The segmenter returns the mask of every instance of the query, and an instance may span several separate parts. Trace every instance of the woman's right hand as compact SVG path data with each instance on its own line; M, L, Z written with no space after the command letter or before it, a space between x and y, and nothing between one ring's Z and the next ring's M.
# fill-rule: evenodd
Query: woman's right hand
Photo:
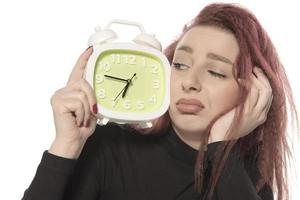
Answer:
M92 135L96 127L97 118L93 115L97 113L96 98L92 88L88 82L84 78L85 69L88 60L93 51L94 50L90 47L81 55L72 71L67 84L64 88L57 90L51 98L51 103L53 111L56 134L55 140L48 151L50 153L63 157L75 159L79 156L82 149L88 137Z

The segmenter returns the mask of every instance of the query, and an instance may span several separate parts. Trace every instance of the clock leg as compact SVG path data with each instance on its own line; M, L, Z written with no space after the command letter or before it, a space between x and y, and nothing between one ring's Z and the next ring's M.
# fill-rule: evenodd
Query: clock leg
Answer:
M101 118L103 119L98 119L97 124L102 125L100 126L105 125L108 123L109 119L107 118Z
M151 128L152 126L152 122L142 122L138 124L140 125L139 126L142 128Z

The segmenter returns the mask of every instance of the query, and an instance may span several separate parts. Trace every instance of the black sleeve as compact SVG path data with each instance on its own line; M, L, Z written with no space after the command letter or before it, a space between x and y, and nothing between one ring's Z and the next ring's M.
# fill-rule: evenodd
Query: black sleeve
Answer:
M99 145L96 137L97 133L94 133L87 141L82 151L78 160L74 160L60 157L49 153L46 150L38 167L34 178L28 189L24 193L22 200L80 200L95 200L100 193L99 178L99 173L101 173L100 162L101 157Z
M75 166L76 160L68 159L56 156L45 151L43 155L42 159L37 169L35 176L28 189L24 193L22 200L42 200L40 199L47 200L61 200L63 196L65 188L72 173Z
M217 183L216 187L214 191L214 199L223 200L242 200L273 200L273 195L272 191L270 187L266 186L261 190L258 193L252 180L257 180L257 177L249 177L249 174L253 175L253 173L249 173L249 171L247 171L243 161L240 157L239 147L239 143L236 143L232 149L225 164ZM216 142L208 145L207 154L207 159L210 164L213 160L214 155L218 146L223 142ZM257 174L254 175L257 176Z

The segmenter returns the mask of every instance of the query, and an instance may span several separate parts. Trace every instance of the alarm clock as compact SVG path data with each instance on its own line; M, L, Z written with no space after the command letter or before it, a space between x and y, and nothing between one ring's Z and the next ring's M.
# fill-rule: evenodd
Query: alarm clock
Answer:
M122 124L127 123L138 124L143 128L150 128L152 125L152 121L158 118L166 112L169 106L170 100L170 65L168 60L162 52L162 48L160 43L153 34L146 33L141 23L124 20L116 19L109 22L103 30L99 27L95 27L95 33L89 38L88 45L93 47L93 52L88 61L86 67L85 78L92 87L96 97L98 110L97 116L99 125L105 125L110 121ZM131 42L121 42L117 40L117 34L109 27L113 24L122 24L128 26L135 26L139 28L140 32Z

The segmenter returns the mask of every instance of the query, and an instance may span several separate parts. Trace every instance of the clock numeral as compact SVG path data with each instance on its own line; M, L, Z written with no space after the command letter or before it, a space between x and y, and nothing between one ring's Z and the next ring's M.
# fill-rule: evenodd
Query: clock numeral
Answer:
M102 61L100 63L100 70L103 70L107 72L108 71L111 69L111 66L108 62Z
M123 107L128 110L131 109L131 101L129 100L125 100L123 104Z
M137 104L137 109L141 110L144 109L145 105L144 107L144 101L139 101L141 100L137 101L136 106Z
M121 62L121 58L120 54L113 54L111 55L112 59L112 63L116 64L120 64Z
M125 60L125 64L136 65L136 56L132 55L124 55Z
M157 80L153 80L153 88L155 89L159 89L160 87L160 81L156 79Z
M154 103L156 103L156 95L153 95L149 98L149 102Z
M104 76L100 74L96 74L96 83L102 83L104 80Z
M158 69L159 69L158 65L153 64L152 66L151 64L152 70L150 71L154 74L157 74L158 73Z
M105 90L103 89L99 89L98 93L97 91L97 96L100 98L105 98Z
M123 58L122 59L124 59L124 62L125 64L136 65L136 56L134 55L122 55ZM119 54L113 54L111 55L112 59L112 63L117 64L121 64L121 59L121 55Z

